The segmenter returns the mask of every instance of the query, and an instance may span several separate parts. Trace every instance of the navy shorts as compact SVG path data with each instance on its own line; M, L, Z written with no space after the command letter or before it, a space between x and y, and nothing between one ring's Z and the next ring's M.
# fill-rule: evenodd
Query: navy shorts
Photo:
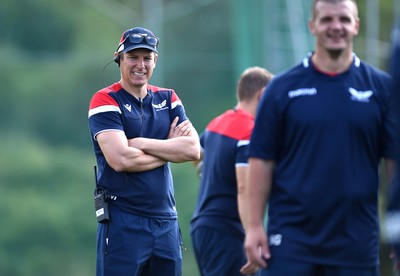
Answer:
M191 234L192 242L197 262L201 275L205 276L219 276L223 275L236 276L245 276L240 273L240 269L247 261L243 247L243 240L235 236L233 236L221 231L207 227L197 227Z
M142 217L114 210L111 214L111 222L106 224L99 224L97 232L97 251L96 276L109 276L144 275L153 276L165 275L178 276L182 275L182 266L181 235L177 219L162 219Z
M334 266L322 265L317 265L304 262L298 261L289 260L277 257L272 257L268 262L268 268L259 270L259 276L283 276L281 275L294 276L379 276L378 267L368 268L347 268Z

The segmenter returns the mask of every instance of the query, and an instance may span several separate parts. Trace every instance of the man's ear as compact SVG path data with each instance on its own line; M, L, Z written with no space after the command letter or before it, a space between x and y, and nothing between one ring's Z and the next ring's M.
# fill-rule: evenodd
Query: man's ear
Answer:
M156 66L156 65L158 58L158 54L155 53L154 56L154 63L153 70Z
M311 34L315 35L315 23L313 19L309 19L308 23L308 27L311 33Z

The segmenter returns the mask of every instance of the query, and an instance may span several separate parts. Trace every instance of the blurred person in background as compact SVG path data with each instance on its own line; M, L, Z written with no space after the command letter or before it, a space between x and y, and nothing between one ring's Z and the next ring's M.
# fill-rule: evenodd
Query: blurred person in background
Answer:
M244 193L245 204L244 225L246 235L245 244L248 260L242 272L261 266L260 275L277 276L287 275L306 276L379 276L379 245L380 241L378 211L379 171L381 159L385 159L389 181L393 176L396 150L395 121L390 99L390 75L360 60L353 51L353 39L358 33L360 24L357 5L354 0L314 0L312 4L312 17L309 22L309 29L316 39L315 50L303 59L301 63L274 77L261 99L249 148L249 177ZM268 204L268 226L264 231L263 220L266 204Z
M111 276L142 275L182 275L181 235L177 215L172 177L169 162L177 163L198 160L200 156L199 136L188 119L181 101L174 90L155 86L148 84L158 59L158 46L159 40L151 31L141 27L135 27L124 32L115 53L115 61L120 69L121 80L93 94L89 110L89 125L98 167L98 186L104 189L109 194L109 221L98 224L97 239L97 275Z
M392 257L394 261L394 267L396 275L399 275L400 267L400 174L399 176L400 168L400 148L397 149L396 164L396 174L393 182L388 188L387 207L384 222L384 227L383 231L386 239L392 248ZM389 69L393 79L393 101L396 107L395 109L397 121L397 140L400 141L400 18L398 17L393 31L392 46L392 51L389 60Z
M263 91L273 75L264 68L256 67L250 67L243 72L238 80L236 94L238 101L236 106L213 119L208 125L200 137L202 152L202 159L197 164L200 175L200 185L197 204L191 223L191 232L192 242L198 266L202 276L241 275L240 269L246 261L243 245L244 239L244 233L239 214L242 198L241 192L247 175L247 157L248 145L254 124L254 116Z

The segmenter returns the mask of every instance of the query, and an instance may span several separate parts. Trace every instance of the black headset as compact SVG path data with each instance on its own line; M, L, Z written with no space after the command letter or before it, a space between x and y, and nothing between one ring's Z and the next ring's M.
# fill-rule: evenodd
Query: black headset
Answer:
M116 53L118 54L114 57L114 61L118 64L119 67L120 65L120 57L121 53Z

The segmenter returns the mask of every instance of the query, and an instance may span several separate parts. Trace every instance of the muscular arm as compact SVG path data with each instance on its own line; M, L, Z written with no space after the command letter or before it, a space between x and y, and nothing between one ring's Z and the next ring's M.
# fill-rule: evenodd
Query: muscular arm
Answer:
M121 171L130 172L137 172L150 170L164 165L167 161L155 156L147 154L137 148L129 147L127 139L123 131L108 131L97 134L97 140L104 155L108 164L115 170L121 172Z
M119 131L106 131L98 134L96 138L105 157L108 164L115 170L121 172L137 172L150 170L162 166L168 161L179 162L197 160L200 154L199 143L197 132L189 121L183 121L180 125L176 125L178 118L176 118L171 125L168 139L162 140L143 138L136 138L128 140L123 132Z
M197 161L200 157L200 146L198 134L188 119L177 126L176 123L178 118L176 118L171 125L168 139L163 140L146 138L140 137L129 140L129 146L137 148L146 153L167 161L179 163L189 161Z
M249 158L249 174L248 179L245 183L243 206L243 214L241 214L246 234L245 243L245 248L248 260L248 262L242 267L241 271L244 275L250 271L255 270L259 267L266 267L267 265L266 260L270 259L270 255L267 237L263 225L263 220L266 204L269 197L272 185L273 174L275 162L271 160L265 160L253 158Z

